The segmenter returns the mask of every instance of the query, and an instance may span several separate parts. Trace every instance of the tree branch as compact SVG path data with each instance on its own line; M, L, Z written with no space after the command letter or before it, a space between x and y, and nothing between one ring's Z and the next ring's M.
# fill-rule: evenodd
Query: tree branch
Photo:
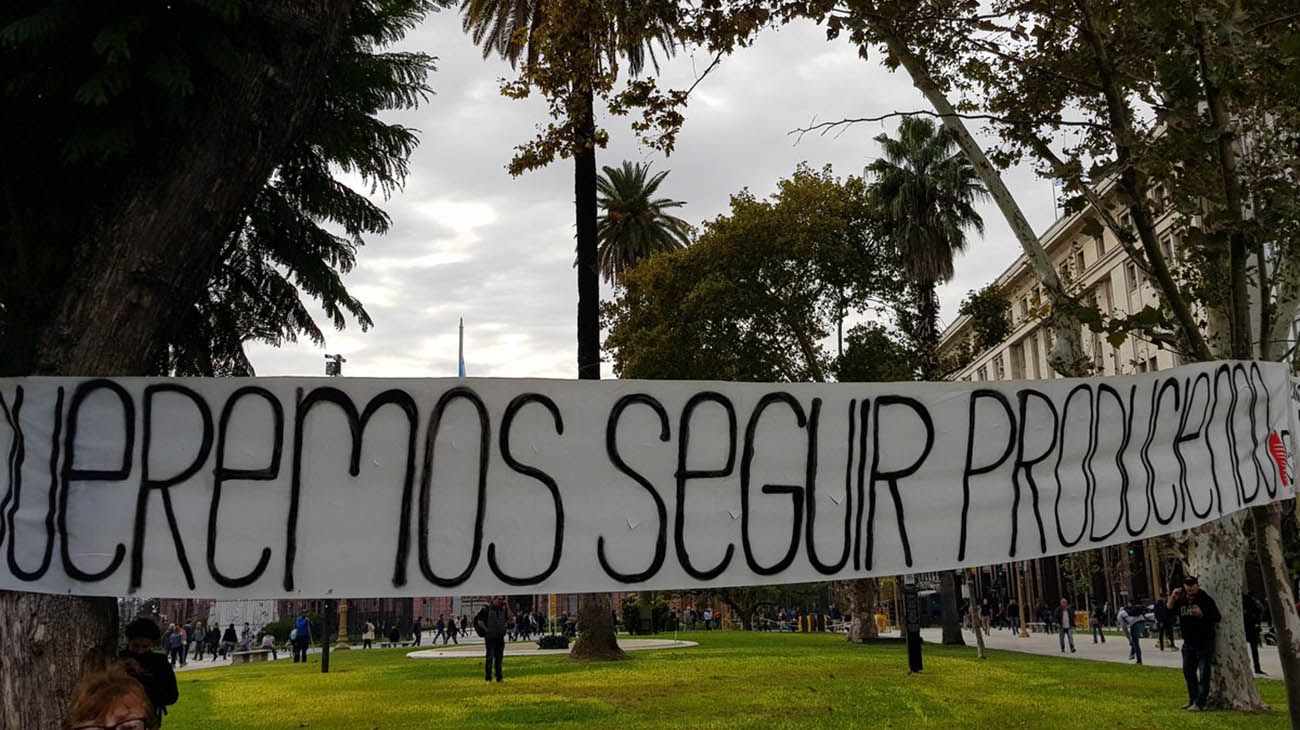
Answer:
M941 113L931 110L913 110L911 111L897 111L871 117L849 118L812 124L807 127L792 129L786 134L799 134L796 144L806 133L817 132L823 136L835 128L852 126L856 124L878 122L894 118L917 116L925 116L945 120L950 118L955 119L981 121L990 121L1011 126L1029 125L1034 126L1046 125L1072 127L1082 127L1100 130L1109 129L1104 125L1092 122L1046 118L1034 120L1018 119L990 114L959 113L954 111Z

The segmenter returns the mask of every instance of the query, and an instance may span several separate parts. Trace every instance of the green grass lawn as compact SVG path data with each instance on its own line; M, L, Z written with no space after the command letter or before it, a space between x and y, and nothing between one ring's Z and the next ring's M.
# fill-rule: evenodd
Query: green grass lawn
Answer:
M181 698L164 724L168 730L247 728L337 728L341 729L578 727L671 728L1038 728L1095 730L1117 728L1283 728L1285 716L1213 712L1196 714L1179 711L1185 696L1181 674L1176 670L993 651L984 663L974 659L974 650L925 645L925 672L909 677L901 645L852 646L834 635L711 633L685 634L700 647L635 653L624 662L584 664L562 656L505 658L506 682L485 686L480 659L410 660L402 649L333 653L330 674L322 675L317 654L305 665L280 661L178 674ZM1281 682L1262 682L1264 698L1278 710L1284 708Z

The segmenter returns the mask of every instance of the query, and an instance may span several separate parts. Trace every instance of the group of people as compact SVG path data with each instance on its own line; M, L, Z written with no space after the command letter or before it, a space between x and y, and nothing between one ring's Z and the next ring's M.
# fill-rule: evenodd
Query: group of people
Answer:
M202 621L188 621L182 624L170 624L160 638L167 660L173 668L187 666L190 659L202 660L206 654L210 660L227 659L233 651L249 651L254 641L254 633L249 623L245 622L241 631L237 631L233 622L223 631L216 623L205 627Z

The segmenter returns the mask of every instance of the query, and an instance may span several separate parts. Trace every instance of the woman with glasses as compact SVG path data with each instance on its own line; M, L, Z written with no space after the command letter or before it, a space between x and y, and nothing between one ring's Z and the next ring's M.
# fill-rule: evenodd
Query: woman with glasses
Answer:
M142 685L119 666L115 666L106 671L89 675L82 680L76 690L69 717L68 727L72 730L155 730L159 725L148 697Z

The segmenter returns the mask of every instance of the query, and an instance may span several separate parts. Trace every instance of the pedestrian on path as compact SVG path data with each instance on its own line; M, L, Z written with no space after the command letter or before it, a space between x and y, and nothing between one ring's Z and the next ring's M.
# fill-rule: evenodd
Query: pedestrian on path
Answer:
M300 612L295 622L295 627L292 632L291 638L293 650L292 654L294 663L306 663L311 637L310 623L305 609Z
M1071 653L1075 653L1074 634L1075 626L1074 613L1067 599L1061 598L1058 612L1059 626L1059 638L1061 653L1065 653L1067 640L1068 638L1069 648Z
M1214 599L1200 587L1198 577L1189 575L1185 578L1183 587L1175 590L1167 602L1170 613L1178 617L1183 639L1182 653L1184 674L1189 700L1182 709L1192 711L1205 710L1211 678L1216 627L1221 620L1221 614Z
M1137 664L1143 664L1140 643L1140 638L1146 627L1146 620L1141 606L1134 605L1130 607L1121 607L1117 617L1120 626L1124 631L1129 640L1130 648L1129 660L1135 659Z
M1092 640L1093 644L1100 643L1105 643L1105 636L1102 625L1104 608L1100 610L1096 608L1097 603L1093 602L1093 610L1089 611L1089 625L1091 630Z
M1260 624L1263 617L1263 607L1250 591L1242 593L1243 615L1247 640L1250 647L1255 674L1266 675L1260 666L1259 649L1261 634Z
M494 673L497 683L503 682L503 671L502 666L505 641L510 619L508 610L503 597L498 595L493 597L491 604L482 608L475 619L476 628L485 640L485 681L491 683Z
M422 638L423 628L422 622L420 617L416 617L413 624L412 630L413 642L413 646L420 646ZM434 640L436 644L436 636Z
M373 622L367 621L365 624L365 629L362 636L364 649L372 648L373 642L375 638L375 626Z
M1174 622L1174 616L1168 609L1168 597L1162 590L1153 608L1154 616L1157 624L1158 636L1158 649L1164 651L1167 642L1169 650L1176 650L1173 628Z

